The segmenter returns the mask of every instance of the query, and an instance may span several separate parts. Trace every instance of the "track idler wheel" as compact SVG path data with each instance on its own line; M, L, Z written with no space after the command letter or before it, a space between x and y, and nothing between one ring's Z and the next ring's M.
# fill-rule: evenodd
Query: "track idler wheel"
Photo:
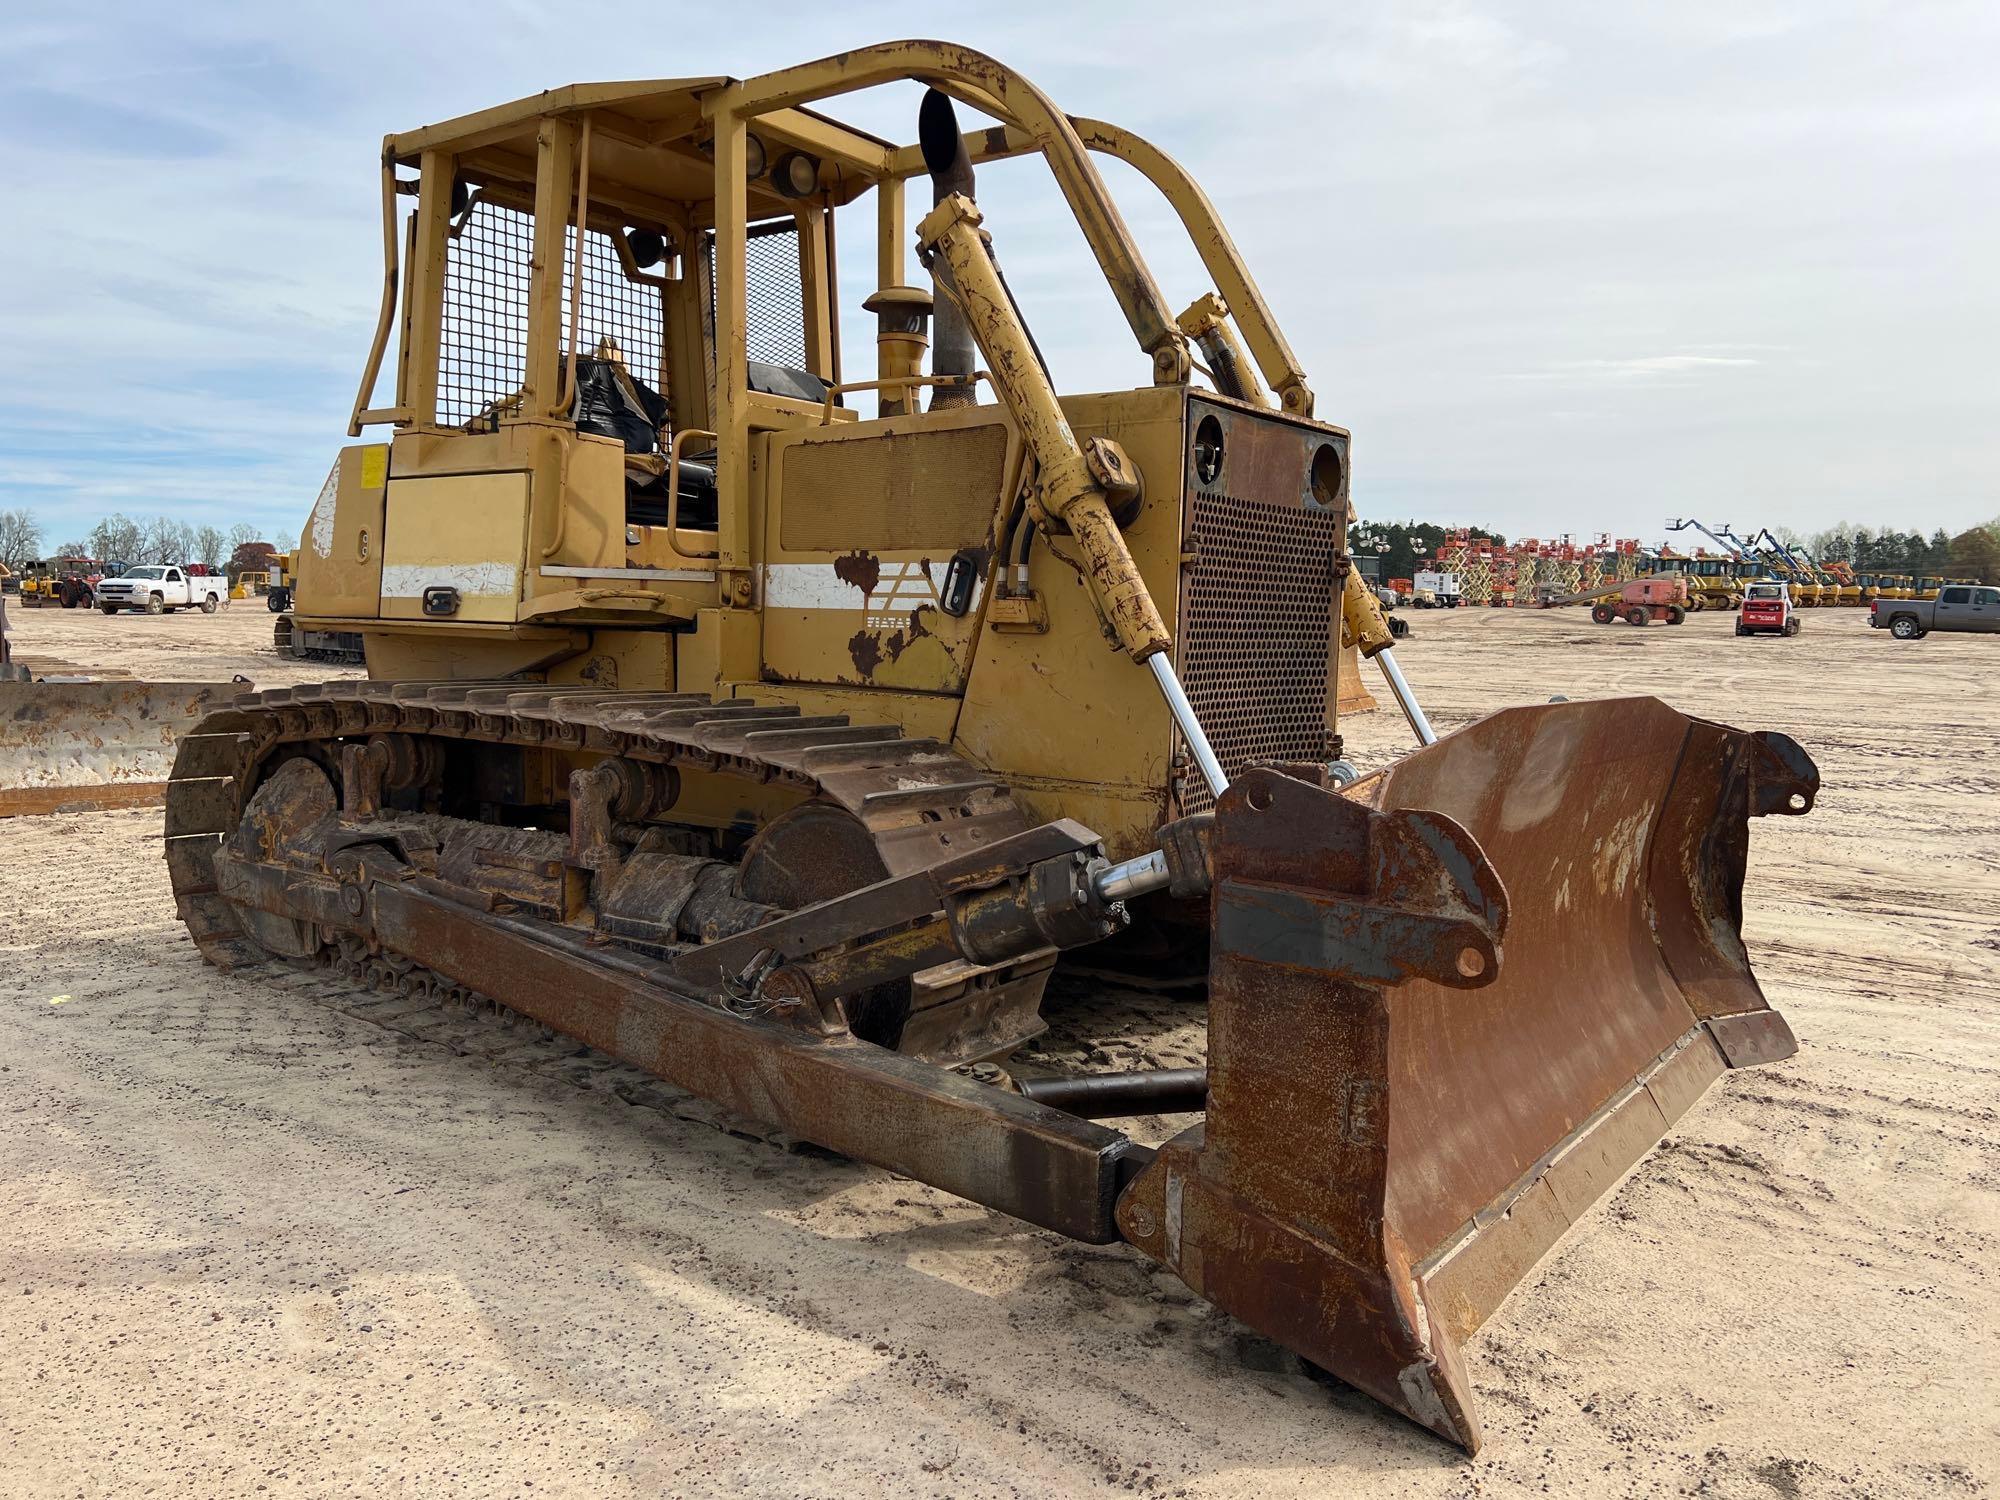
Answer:
M300 756L284 761L260 786L222 846L233 856L268 864L282 864L308 856L317 864L317 854L309 854L313 832L338 816L339 804L331 778L313 760ZM231 911L248 936L274 956L295 959L313 957L321 947L317 925L301 919L269 912L238 903Z

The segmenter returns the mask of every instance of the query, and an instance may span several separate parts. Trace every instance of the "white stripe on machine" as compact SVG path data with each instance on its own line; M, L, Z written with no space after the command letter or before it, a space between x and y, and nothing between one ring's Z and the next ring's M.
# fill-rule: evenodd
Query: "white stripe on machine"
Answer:
M774 563L764 565L765 607L791 609L830 609L857 610L865 607L869 596L862 589L840 577L831 563Z
M383 564L380 596L386 599L420 599L426 587L454 587L462 597L518 598L520 573L518 566L510 562L484 562L480 563Z
M945 564L886 560L878 564L873 589L866 590L840 573L835 565L826 563L776 563L764 565L764 602L767 608L904 611L936 606ZM984 589L984 577L975 579L971 600L975 606Z

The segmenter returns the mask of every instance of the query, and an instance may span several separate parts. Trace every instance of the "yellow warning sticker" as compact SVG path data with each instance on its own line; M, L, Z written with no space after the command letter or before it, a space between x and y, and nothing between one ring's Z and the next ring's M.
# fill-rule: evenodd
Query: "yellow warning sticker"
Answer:
M365 491L379 489L385 484L387 475L389 450L386 445L370 445L361 450L360 488Z

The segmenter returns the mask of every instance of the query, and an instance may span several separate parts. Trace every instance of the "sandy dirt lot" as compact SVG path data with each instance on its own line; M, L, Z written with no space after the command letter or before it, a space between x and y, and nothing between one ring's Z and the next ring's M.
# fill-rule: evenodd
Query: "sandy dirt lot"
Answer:
M1117 1249L1079 1247L885 1173L748 1140L622 1095L573 1058L478 1056L348 1012L333 980L273 971L230 978L203 967L174 919L153 811L0 823L0 1495L1042 1495L1111 1489L1166 1496L1944 1496L1988 1494L2000 1480L2000 1118L2000 641L1956 636L1894 644L1852 612L1817 611L1798 640L1737 641L1714 615L1674 628L1594 627L1580 612L1419 614L1401 657L1440 725L1545 697L1655 693L1694 713L1794 734L1820 762L1826 789L1813 816L1756 823L1746 933L1766 989L1801 1037L1797 1059L1727 1076L1528 1281L1468 1349L1489 1443L1473 1462L1355 1394L1314 1381L1292 1360ZM15 614L20 648L162 676L294 681L330 675L277 662L259 605L207 618ZM1200 1012L1184 1001L1059 1002L1047 1053L1183 1061L1201 1052ZM1407 736L1392 709L1349 721L1351 750L1366 765L1400 752Z

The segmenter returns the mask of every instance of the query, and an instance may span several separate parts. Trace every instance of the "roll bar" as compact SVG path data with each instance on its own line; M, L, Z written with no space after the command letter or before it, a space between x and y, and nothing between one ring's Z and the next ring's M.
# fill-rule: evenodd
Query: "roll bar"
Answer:
M703 97L704 115L712 121L741 120L779 108L808 103L888 82L918 80L1020 129L1045 157L1141 348L1155 358L1155 383L1178 383L1189 370L1186 342L1072 123L1039 89L989 56L954 44L925 39L876 44L745 80Z

